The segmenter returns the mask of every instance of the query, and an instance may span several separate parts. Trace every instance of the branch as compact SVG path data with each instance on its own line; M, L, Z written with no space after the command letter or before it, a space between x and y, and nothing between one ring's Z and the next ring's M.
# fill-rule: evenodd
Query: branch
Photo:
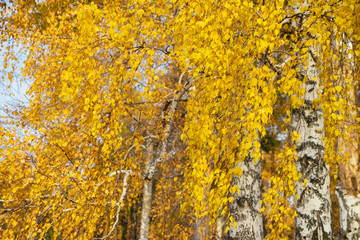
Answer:
M281 53L291 56L293 56L293 54L289 52L282 50L273 50L270 52L275 53Z
M127 178L133 173L131 172L133 171L129 170L127 171L126 171L123 182L123 187L121 196L118 202L117 203L118 209L117 207L116 219L111 229L107 235L103 237L99 238L95 238L94 240L97 240L104 239L110 236L114 230L119 220L120 211L121 209L121 205L123 202L126 194L127 188Z
M167 179L171 179L177 177L181 177L185 174L181 173L180 174L176 174L171 176L166 176L165 178Z
M308 9L307 11L303 12L296 13L294 14L295 15L287 16L283 19L282 20L280 23L283 24L285 24L290 22L292 18L299 17L304 17L302 16L310 17L311 13Z
M164 137L162 142L161 145L159 157L155 160L150 162L149 166L144 175L144 179L147 180L151 180L154 174L157 163L159 163L163 161L166 152L166 148L168 143L171 130L171 126L173 121L173 116L175 112L177 105L178 101L189 89L192 86L194 79L190 79L190 81L186 83L185 84L185 88L184 90L180 92L178 96L176 96L176 92L174 92L174 96L172 101L168 115L168 118L166 122ZM178 83L180 84L185 74L185 72L180 75Z
M132 170L117 170L109 174L109 178L110 177L117 175L121 173L125 173L125 174L130 171Z
M279 65L275 65L272 61L269 56L266 55L265 58L265 60L269 63L270 67L270 69L277 73L279 75L283 74L282 73L283 67Z
M10 202L21 201L25 201L23 200L28 201L33 201L34 199L26 198L28 199L0 199L0 202ZM55 196L55 194L51 194L53 195L46 195L39 197L39 199L43 199L48 198L52 196ZM38 198L34 198L36 199Z

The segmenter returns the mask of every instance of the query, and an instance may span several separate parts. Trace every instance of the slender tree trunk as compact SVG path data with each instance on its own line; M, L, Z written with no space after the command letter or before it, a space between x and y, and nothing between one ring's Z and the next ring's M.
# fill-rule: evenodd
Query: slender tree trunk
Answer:
M145 179L144 182L143 196L142 209L141 220L140 231L140 235L139 239L142 240L147 240L149 235L150 221L150 216L152 201L152 191L153 179Z
M147 147L150 147L148 155L149 157L145 167L144 182L142 213L141 219L140 230L140 235L139 240L148 240L149 236L150 222L150 217L152 197L152 193L153 177L156 170L157 164L163 162L167 151L167 147L171 133L171 129L172 127L174 114L176 110L179 101L185 94L189 89L193 82L193 78L184 85L186 85L185 90L177 94L174 90L174 96L170 105L168 113L166 118L164 118L165 125L164 132L163 140L160 145L158 158L154 158L154 146L150 138L147 143ZM181 84L184 76L185 72L180 75L178 84Z
M142 209L141 216L139 240L148 240L149 236L150 222L150 217L152 202L152 193L153 179L152 177L150 178L144 178L143 192ZM150 137L146 142L147 151L147 157L148 157L145 168L146 172L148 172L151 164L154 160L155 159L154 154L154 144L151 139Z
M196 240L205 240L209 238L208 225L209 225L207 221L206 217L204 217L200 219L196 219L196 220L194 224L194 235L193 239Z
M200 231L199 228L199 224L200 224L198 220L196 219L194 223L194 233L193 240L202 240L201 237Z
M224 220L222 216L221 215L217 218L216 225L216 240L221 240L223 237L223 232Z
M194 225L194 235L193 239L196 240L205 240L210 239L210 220L208 216L204 216L201 218L196 218Z
M233 202L229 206L230 213L235 221L231 224L229 232L229 239L234 240L259 240L263 239L263 219L260 213L261 205L260 207L261 193L261 162L259 159L255 165L253 157L248 157L243 161L238 163L236 167L240 167L243 172L240 176L233 177L232 185L236 185L240 191L239 193L235 193Z

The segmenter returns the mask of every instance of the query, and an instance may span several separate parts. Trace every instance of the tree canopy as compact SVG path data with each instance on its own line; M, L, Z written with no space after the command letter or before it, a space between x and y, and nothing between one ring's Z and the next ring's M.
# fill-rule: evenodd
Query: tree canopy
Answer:
M256 203L255 214L265 214L266 239L289 239L294 218L301 224L304 213L299 207L305 192L322 189L320 174L324 170L325 191L335 189L338 167L351 156L344 150L359 132L359 108L357 104L359 79L360 3L356 0L337 1L333 0L301 1L294 0L252 1L124 0L120 1L56 0L35 1L15 0L2 4L1 23L1 44L5 46L3 78L12 81L23 81L14 77L18 73L30 82L27 92L29 104L6 108L6 115L0 127L1 148L0 169L0 238L5 239L132 239L145 239L187 239L200 232L210 238L234 231L238 222L231 204L249 197L255 191L262 192L262 200ZM298 223L298 238L324 234L322 239L332 239L332 232L327 232L324 219L331 215L330 199L328 215L312 211L308 218L313 220L314 232L303 233ZM25 52L26 60L16 69L19 52ZM267 187L251 184L262 177ZM251 168L262 161L264 170ZM248 192L240 186L250 186ZM315 155L319 165L313 163ZM218 224L222 218L226 224Z

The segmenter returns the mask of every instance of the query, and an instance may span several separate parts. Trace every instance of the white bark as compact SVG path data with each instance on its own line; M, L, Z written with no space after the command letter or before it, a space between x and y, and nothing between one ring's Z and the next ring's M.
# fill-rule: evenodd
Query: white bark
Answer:
M194 233L193 240L204 240L209 239L210 230L209 227L209 222L207 217L202 217L204 218L197 218L194 224Z
M224 223L223 218L221 215L217 218L216 227L216 240L221 240L223 236L223 229Z
M99 239L104 239L108 238L112 234L115 229L117 224L118 224L119 220L120 213L121 207L122 204L125 198L127 190L127 179L132 173L131 169L130 171L129 169L127 172L126 170L123 180L123 186L121 195L119 200L116 205L117 207L117 211L115 221L113 224L111 229L107 235L103 237L99 238L95 238L94 240L96 239L101 240Z
M344 239L351 240L360 240L360 194L353 196L343 191L338 187L335 192L339 201L340 219L340 225L342 237L347 237Z
M152 201L152 190L153 180L151 179L152 180L145 179L144 181L143 198L142 207L142 211L140 229L140 235L139 239L142 240L147 240L149 235L150 223L150 217Z
M259 240L263 239L263 219L260 213L261 205L260 207L261 193L261 163L260 159L255 165L253 157L249 157L243 161L238 163L236 167L239 166L243 172L240 176L233 177L232 184L236 184L240 192L233 195L234 199L232 203L229 205L230 215L236 220L231 225L229 231L229 239L235 240Z
M329 167L324 161L324 153L325 149L324 142L324 120L321 106L315 106L315 101L318 97L320 80L319 76L320 70L315 58L317 50L315 45L308 47L307 56L307 67L305 71L303 56L298 52L298 65L299 69L298 76L299 80L303 81L303 86L306 90L303 97L304 101L304 105L296 109L293 108L291 114L291 123L293 130L300 134L300 140L296 143L298 159L296 163L297 170L302 176L300 180L296 185L296 190L299 198L296 202L296 209L298 216L296 219L296 240L329 240L333 237L331 225L332 221L331 216L330 184ZM301 8L305 9L309 6L306 0L300 4L295 3L292 7L295 13L302 18L291 18L291 27L298 31L302 31L302 25L310 15L309 11L302 13ZM301 42L306 41L305 36L297 40ZM306 180L306 185L301 183Z
M196 220L194 224L194 233L193 240L202 240L200 231L198 225L199 225L199 221Z
M301 67L299 77L307 80L304 84L306 91L304 98L304 106L298 109L293 109L291 117L293 130L300 134L300 139L297 145L297 155L298 159L296 163L297 169L302 175L300 182L307 180L306 186L300 183L296 184L297 194L300 196L296 203L296 210L298 214L296 221L297 232L296 239L332 239L331 218L330 183L329 172L329 167L323 160L325 148L323 139L324 135L324 123L323 114L321 108L314 106L314 101L318 98L319 84L319 70L317 69L315 61L309 52L309 63L306 71Z
M163 162L167 151L167 147L169 140L171 132L171 127L173 123L173 117L179 101L185 94L192 85L192 81L190 81L186 87L185 85L185 90L177 94L175 90L173 94L174 95L169 109L168 116L166 122L163 140L161 143L160 148L159 156L156 158L154 158L153 145L150 138L149 142L147 145L148 149L151 144L150 151L148 154L149 157L146 163L144 178L143 199L142 208L142 213L140 227L140 235L139 240L148 240L149 236L150 222L150 218L152 199L152 192L153 178L156 168L157 164ZM182 73L179 78L179 83L180 85L185 73Z
M168 114L168 119L167 117L164 135L160 150L159 156L157 159L153 160L148 163L148 167L145 173L145 179L152 179L153 176L155 172L157 164L163 161L166 153L166 149L170 135L171 131L171 126L173 123L173 116L175 112L177 105L179 101L187 92L192 85L193 81L193 79L189 79L191 80L186 85L184 90L178 93L177 94L175 90L174 92L174 96L172 100ZM185 72L180 75L179 82L177 83L181 84L182 79L184 76Z

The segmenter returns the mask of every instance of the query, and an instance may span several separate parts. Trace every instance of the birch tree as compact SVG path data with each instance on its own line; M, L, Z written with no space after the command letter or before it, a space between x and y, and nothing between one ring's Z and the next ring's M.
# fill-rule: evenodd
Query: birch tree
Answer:
M296 35L295 39L299 45L296 55L298 63L298 78L302 82L305 92L302 98L303 103L300 108L293 108L291 114L292 127L295 135L298 160L296 164L298 170L301 174L301 178L297 185L298 199L296 203L296 211L298 215L296 222L297 230L296 239L303 239L333 239L331 224L330 180L329 176L330 166L335 169L336 159L336 154L331 148L336 138L339 134L339 123L344 119L340 115L348 101L336 98L330 91L334 91L341 95L343 86L340 79L337 80L336 72L329 70L328 65L332 58L324 52L331 51L331 32L338 36L345 33L341 27L334 27L334 23L343 21L340 11L346 9L348 5L331 5L327 3L304 1L298 3L294 2L292 6L292 17L296 17L291 21L290 28ZM328 33L317 32L316 29L327 29ZM331 56L342 61L346 61L335 54Z
M142 175L145 180L142 238L148 239L149 220L151 197L151 181L156 169L166 156L171 130L174 126L175 110L190 86L183 73L180 82L172 83L163 77L163 70L153 68L174 61L161 59L168 56L169 38L161 29L163 22L152 21L162 14L153 15L154 7L162 10L162 6L150 3L144 5L133 2L113 2L105 5L101 2L90 3L78 1L33 3L18 1L9 6L11 12L7 21L7 32L3 32L5 37L23 45L29 54L22 73L33 81L28 93L31 100L30 105L14 113L22 116L21 124L31 131L19 141L15 135L7 135L4 142L8 150L3 152L2 173L9 185L3 186L1 194L6 209L0 220L6 222L6 228L1 231L2 237L10 239L20 235L26 238L43 237L49 230L54 238L106 239L113 236L118 228L124 204L130 208L133 201L141 192ZM146 139L161 139L161 147L144 151ZM29 218L20 225L12 219L23 216L28 209L33 209ZM7 190L17 182L25 187L14 187L12 193ZM23 176L15 176L22 167L27 169ZM149 22L137 21L148 14ZM22 166L16 165L17 159L22 159ZM164 39L159 42L149 35ZM38 209L28 202L39 204ZM24 19L32 24L23 23ZM14 57L9 50L8 56ZM182 84L188 84L185 89ZM170 108L165 108L169 102Z
M359 95L357 91L359 86L358 77L358 64L359 56L357 52L358 45L359 33L355 26L353 31L344 31L342 37L337 44L334 40L338 53L342 56L340 61L334 63L334 70L338 72L338 79L343 83L339 98L347 99L346 103L343 107L346 120L341 124L337 150L341 162L339 163L338 184L335 194L336 194L339 202L340 228L340 239L358 239L360 236L360 214L359 216L360 209L359 168L360 164L359 159L359 130L355 120L358 118ZM360 22L356 16L359 6L355 6L353 14L346 16L350 26L344 26L344 28L354 26Z
M5 239L50 237L62 239L94 239L117 238L130 227L123 220L136 216L130 237L144 239L187 239L194 235L204 238L227 236L232 239L287 239L291 220L296 218L297 239L332 239L329 171L335 172L339 163L337 142L346 132L341 128L349 105L346 79L335 77L339 74L330 67L333 60L342 56L331 48L332 33L337 38L345 34L357 41L356 26L348 23L355 19L354 8L359 3L355 0L337 1L284 0L268 1L161 1L141 0L110 1L64 0L30 1L16 0L6 5L8 14L2 14L2 40L11 43L3 62L9 67L16 58L15 48L21 46L28 54L21 74L32 82L28 90L30 104L20 109L9 109L13 115L8 124L14 128L2 128L0 173L5 184L0 185L1 204L0 237ZM261 196L260 172L261 140L274 120L274 110L281 101L283 112L283 144L276 155L276 174L270 177L270 188ZM179 69L177 80L164 77L171 71L171 64ZM261 213L267 217L264 237ZM172 230L166 222L169 215L177 215L171 219ZM12 71L4 75L11 79ZM167 197L161 200L160 191ZM194 231L194 218L198 231ZM354 124L360 123L356 116ZM296 200L296 209L291 208Z

